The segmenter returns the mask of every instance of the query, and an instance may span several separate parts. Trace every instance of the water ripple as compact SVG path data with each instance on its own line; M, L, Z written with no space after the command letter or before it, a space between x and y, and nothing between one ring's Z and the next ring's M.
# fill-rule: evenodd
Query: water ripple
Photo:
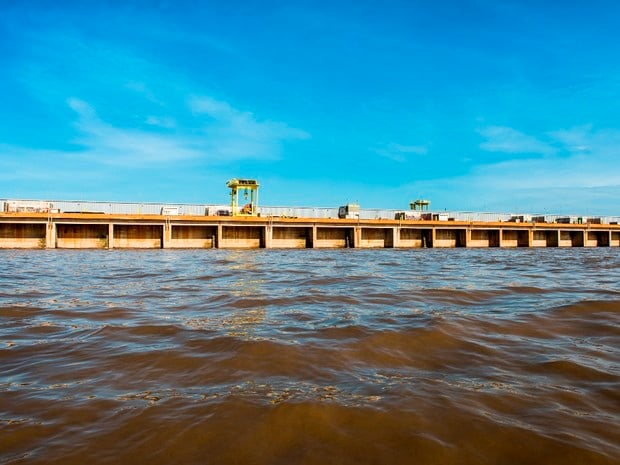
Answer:
M560 463L617 464L620 460L620 275L619 249L403 250L0 251L0 463L262 463L463 463Z

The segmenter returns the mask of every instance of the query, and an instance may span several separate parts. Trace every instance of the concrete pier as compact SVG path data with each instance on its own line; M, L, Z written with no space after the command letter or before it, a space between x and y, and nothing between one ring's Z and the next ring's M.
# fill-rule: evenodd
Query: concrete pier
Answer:
M503 248L534 247L620 247L620 226L616 224L580 224L447 221L361 220L356 219L252 217L133 215L77 213L0 213L0 248L118 249L189 248L201 249L222 248L246 249L259 248L369 248L480 248L499 247Z

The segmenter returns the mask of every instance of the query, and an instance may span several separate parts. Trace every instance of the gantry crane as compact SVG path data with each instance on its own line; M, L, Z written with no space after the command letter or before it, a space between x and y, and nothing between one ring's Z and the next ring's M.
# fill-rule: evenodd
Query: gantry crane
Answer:
M429 200L421 199L415 199L417 200L411 202L410 205L411 210L429 210L430 202Z
M231 188L231 206L232 216L258 216L258 189L259 185L256 180L248 179L241 179L233 178L227 182L227 187ZM243 194L243 206L239 208L239 196Z

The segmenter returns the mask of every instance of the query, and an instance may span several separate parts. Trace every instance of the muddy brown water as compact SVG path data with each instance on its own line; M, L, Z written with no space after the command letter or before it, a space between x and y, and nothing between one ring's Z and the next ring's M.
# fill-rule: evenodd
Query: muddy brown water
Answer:
M620 464L620 249L591 249L320 250L90 251L0 251L0 464L169 463L208 464Z

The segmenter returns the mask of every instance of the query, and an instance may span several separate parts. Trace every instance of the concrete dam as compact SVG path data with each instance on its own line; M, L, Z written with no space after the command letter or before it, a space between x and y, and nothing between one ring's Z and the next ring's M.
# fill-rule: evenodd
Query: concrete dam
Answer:
M554 217L477 214L471 212L466 215L438 213L425 213L412 218L402 212L371 210L338 218L338 209L285 209L255 208L256 215L240 216L230 215L217 206L171 206L152 204L87 203L15 201L1 201L0 209L0 248L95 249L188 249L229 248L233 249L278 248L415 248L564 247L620 247L620 227L616 218Z

